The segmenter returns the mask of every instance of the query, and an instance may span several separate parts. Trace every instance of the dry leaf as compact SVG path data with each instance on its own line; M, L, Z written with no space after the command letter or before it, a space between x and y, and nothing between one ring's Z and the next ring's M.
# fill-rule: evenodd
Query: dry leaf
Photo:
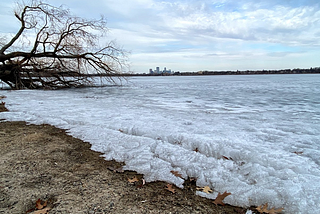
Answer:
M44 202L40 199L39 198L36 202L36 206L35 207L37 208L33 209L35 211L33 212L31 213L33 214L48 214L49 212L52 208L53 207L47 207L47 201L44 201ZM32 211L31 209L30 211L26 211L28 212Z
M171 173L177 177L179 177L183 179L182 175L177 171L170 171Z
M204 192L209 194L213 192L213 190L208 186L206 186L202 188L197 187L197 190L200 191Z
M217 205L223 205L224 207L225 203L224 205L223 200L229 195L231 195L231 193L227 193L226 191L222 194L218 193L218 196L216 198L213 203Z
M270 210L268 210L268 203L266 203L266 204L258 206L256 209L261 213L276 214L282 212L283 208L280 208L276 210L273 208Z
M175 193L175 189L174 189L172 184L167 184L166 190L171 191L169 192Z
M36 207L39 211L40 210L47 206L47 201L46 201L42 203L42 202L39 198L36 202Z
M283 208L276 209L276 211L273 207L270 211L269 209L269 214L275 214L279 213L283 211Z
M187 178L191 181L189 182L196 181L197 181L197 178L195 177L189 177Z
M209 194L210 193L212 193L212 189L208 186L205 186L202 191Z
M224 159L229 160L234 160L230 157L222 156Z
M50 207L46 207L46 208L39 210L33 212L32 214L49 214L49 211L52 209Z
M139 180L136 176L131 179L129 178L128 177L128 181L132 184L139 181Z
M296 152L292 152L298 155L304 154L302 153L304 152L300 152L294 151Z

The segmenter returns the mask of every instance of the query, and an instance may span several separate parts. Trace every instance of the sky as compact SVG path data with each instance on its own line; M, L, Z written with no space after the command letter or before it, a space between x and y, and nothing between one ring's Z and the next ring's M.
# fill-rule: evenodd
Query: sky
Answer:
M259 70L284 69L320 67L320 0L314 0L181 0L96 0L92 1L84 0L46 0L47 3L57 6L63 5L71 10L72 14L90 19L99 19L102 15L107 18L109 31L107 40L112 40L129 52L130 71L138 73L148 73L150 68L160 67L182 72L186 71L193 72L206 70L210 71L233 70ZM0 0L0 19L5 21L0 22L0 33L13 35L19 28L19 24L15 17L13 12L15 4L15 0Z

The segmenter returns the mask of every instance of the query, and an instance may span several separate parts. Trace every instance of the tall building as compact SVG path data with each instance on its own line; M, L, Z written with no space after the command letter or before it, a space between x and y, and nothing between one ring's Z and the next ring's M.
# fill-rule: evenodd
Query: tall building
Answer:
M165 75L169 74L173 74L174 73L171 69L167 69L165 66L163 70L160 70L160 67L156 67L155 71L154 69L153 71L150 67L149 72L149 74L167 74Z

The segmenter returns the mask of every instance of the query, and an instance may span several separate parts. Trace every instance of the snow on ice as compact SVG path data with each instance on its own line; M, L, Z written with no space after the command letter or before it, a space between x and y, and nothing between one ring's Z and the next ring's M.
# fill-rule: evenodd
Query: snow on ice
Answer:
M67 130L71 135L91 143L93 149L104 153L104 158L125 161L126 169L135 170L145 175L146 181L162 180L182 187L184 180L173 175L170 171L178 171L183 178L198 177L197 186L209 186L214 190L214 194L197 193L202 196L214 199L218 193L231 192L224 202L234 205L246 207L253 205L257 206L268 203L270 207L284 208L286 213L317 213L320 209L320 142L320 80L319 75L258 75L252 76L148 77L131 78L129 82L120 87L87 88L51 91L1 91L1 94L7 96L5 100L9 112L0 113L0 117L12 121L22 120L36 124L48 123Z

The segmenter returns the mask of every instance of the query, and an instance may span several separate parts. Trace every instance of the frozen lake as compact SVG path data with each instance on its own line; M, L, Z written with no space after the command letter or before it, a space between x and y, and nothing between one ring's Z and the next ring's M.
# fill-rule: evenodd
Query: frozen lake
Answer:
M133 77L121 87L88 88L51 91L33 91L29 90L15 91L0 91L0 95L8 96L5 100L9 112L0 113L0 117L12 121L23 120L36 124L46 123L69 130L70 134L92 144L92 149L103 152L106 159L113 159L126 162L126 169L134 170L144 174L146 181L161 180L183 187L183 179L174 176L170 171L179 171L184 178L197 177L197 186L209 186L215 190L213 194L198 192L199 195L212 198L225 191L233 193L223 202L244 207L252 205L256 206L267 203L272 207L285 209L285 213L319 213L320 207L320 75L311 74L309 75L273 75L227 76L149 77Z

